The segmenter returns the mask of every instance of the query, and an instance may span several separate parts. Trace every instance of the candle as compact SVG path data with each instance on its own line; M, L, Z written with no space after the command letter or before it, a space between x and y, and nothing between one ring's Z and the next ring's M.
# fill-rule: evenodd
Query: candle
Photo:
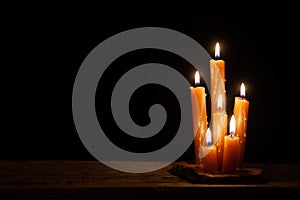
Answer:
M195 160L196 164L201 165L202 162L200 157L199 156L199 152L201 148L201 146L205 138L205 136L207 129L208 121L207 123L206 102L206 97L205 88L200 86L200 75L198 71L196 71L195 76L195 87L190 87L191 95L192 110L193 120L194 140L195 156Z
M224 152L223 156L222 173L233 173L236 171L237 165L238 156L239 148L239 137L235 135L236 125L236 123L234 115L233 114L230 120L230 135L226 135L224 138Z
M213 173L218 171L217 155L217 151L216 146L212 144L212 135L210 129L211 128L208 128L206 134L206 145L203 145L201 151L202 149L201 153L205 156L203 156L203 170L206 172Z
M211 92L212 112L215 112L217 109L216 104L217 106L217 98L221 95L223 96L222 109L226 110L225 92L226 94L225 85L225 61L221 59L220 58L220 46L218 42L216 43L215 52L215 59L211 59L210 62L210 72L211 88Z
M225 79L225 61L220 59L220 47L219 43L216 43L215 52L215 60L213 59L210 60L210 65L211 95L211 101L212 123L213 141L215 142L217 150L218 160L218 167L220 171L222 167L223 151L223 145L224 137L227 132L227 125L226 102Z
M249 102L245 97L245 87L244 83L242 83L240 89L240 97L235 97L234 108L234 114L236 121L236 133L238 137L239 135L240 141L239 145L238 164L238 168L243 168L245 150L246 140L247 124L248 120L248 116Z
M224 143L224 137L227 133L227 127L228 119L226 111L225 112L223 108L222 110L222 100L223 100L221 95L219 95L217 106L218 110L213 113L212 116L212 125L213 135L213 139L215 142L217 153L218 169L221 170L222 166Z

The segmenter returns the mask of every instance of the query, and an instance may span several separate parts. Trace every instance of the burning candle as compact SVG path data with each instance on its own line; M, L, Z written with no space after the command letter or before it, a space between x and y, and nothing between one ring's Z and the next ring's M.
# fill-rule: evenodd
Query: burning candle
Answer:
M195 87L190 87L191 95L192 110L193 120L194 140L195 156L195 160L196 164L201 165L201 159L199 156L199 152L202 144L205 138L208 122L207 123L206 102L206 97L205 88L200 86L200 75L198 71L196 71L195 76Z
M228 119L226 111L225 112L223 108L222 110L222 100L223 100L221 95L219 95L217 106L218 110L213 113L212 116L212 123L213 139L215 142L217 153L218 169L221 170L223 161L222 162L223 158L224 140L224 136L227 135L227 127Z
M212 120L212 124L213 140L216 145L218 158L218 167L220 171L222 167L223 149L223 145L224 137L227 132L227 125L226 102L225 79L225 61L220 59L220 46L217 41L215 49L215 59L210 59L210 66L211 94L211 104Z
M236 131L237 137L238 135L240 139L239 141L239 145L238 162L237 167L239 168L243 168L245 150L246 142L246 137L247 127L248 117L249 101L244 97L246 96L245 91L245 87L244 83L242 83L240 89L240 97L235 97L234 108L234 114L236 121Z
M233 114L230 120L230 134L225 136L224 139L224 152L223 156L222 173L233 173L236 171L237 165L238 156L239 148L239 137L235 135L236 125L236 121L234 116Z
M204 154L203 161L203 170L206 172L211 172L209 173L217 172L218 170L217 155L217 151L216 146L212 144L212 135L210 129L211 128L208 128L206 134L206 145L204 145L200 148L202 148L201 154L202 152Z
M210 70L211 90L211 96L212 108L212 112L215 112L218 108L216 107L218 98L221 94L223 96L222 107L222 109L226 110L226 105L225 92L226 94L225 85L225 61L221 59L220 58L220 46L218 42L217 41L215 48L215 59L211 59L210 62Z

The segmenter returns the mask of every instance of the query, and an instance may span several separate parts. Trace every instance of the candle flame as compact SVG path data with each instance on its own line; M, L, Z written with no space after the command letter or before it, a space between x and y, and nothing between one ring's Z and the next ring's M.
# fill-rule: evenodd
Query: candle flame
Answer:
M229 128L230 135L234 135L236 130L236 121L234 115L232 115L230 121L230 128L229 126L230 130Z
M222 100L223 102L222 97L221 95L218 96L217 105L217 109L220 110L222 109Z
M240 89L240 95L241 97L245 97L246 96L245 93L245 87L244 83L242 83Z
M195 76L195 85L198 86L200 85L200 75L198 71L196 71Z
M220 58L220 47L219 42L217 42L215 48L215 58Z
M210 129L211 128L208 128L206 134L206 143L209 145L213 144L212 143L212 135Z

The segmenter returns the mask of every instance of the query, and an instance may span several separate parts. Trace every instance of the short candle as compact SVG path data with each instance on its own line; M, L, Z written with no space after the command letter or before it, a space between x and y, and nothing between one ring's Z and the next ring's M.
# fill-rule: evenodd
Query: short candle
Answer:
M239 147L239 137L235 135L236 123L234 115L233 114L230 120L230 135L226 135L224 138L224 152L223 156L222 173L233 173L235 172L237 167L237 163Z
M202 153L203 151L206 155L203 158L203 171L211 173L217 172L218 170L217 155L217 151L216 146L212 144L212 135L210 129L210 128L207 129L206 138L206 145L203 145L202 148Z

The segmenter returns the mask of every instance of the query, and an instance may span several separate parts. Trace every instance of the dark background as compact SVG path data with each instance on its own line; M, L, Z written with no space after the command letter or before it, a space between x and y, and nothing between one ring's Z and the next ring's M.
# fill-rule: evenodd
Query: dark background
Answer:
M288 107L297 102L295 94L288 92L285 88L289 88L290 80L286 78L287 71L293 64L296 56L293 52L295 35L293 29L293 21L283 8L276 10L272 9L267 6L244 6L236 5L230 9L218 4L209 5L178 3L166 6L158 3L142 2L140 4L84 6L80 4L63 6L59 5L42 5L28 8L18 7L10 7L2 27L3 38L2 49L3 63L2 67L3 93L3 126L0 142L0 159L7 160L13 159L30 160L64 159L69 160L95 160L80 141L73 122L72 109L72 90L77 71L83 61L90 51L105 39L120 32L133 28L148 26L164 27L179 31L191 37L197 41L213 56L216 42L221 42L221 55L226 63L226 75L227 107L228 115L231 116L234 96L238 96L241 82L245 82L247 99L250 101L246 156L246 162L300 162L297 149L299 131L290 131L289 126L294 123L289 123ZM149 61L155 61L167 64L176 68L186 68L182 72L192 84L194 70L192 66L176 56L154 51L145 51L130 55L114 64L116 66L133 66ZM191 158L192 153L190 148L183 156L183 160ZM289 104L283 104L287 96L294 98ZM141 117L139 123L146 123L148 119ZM137 101L144 95L136 95ZM148 103L158 100L154 97ZM170 105L177 105L172 100ZM117 72L111 71L111 76ZM97 97L100 103L102 97Z

